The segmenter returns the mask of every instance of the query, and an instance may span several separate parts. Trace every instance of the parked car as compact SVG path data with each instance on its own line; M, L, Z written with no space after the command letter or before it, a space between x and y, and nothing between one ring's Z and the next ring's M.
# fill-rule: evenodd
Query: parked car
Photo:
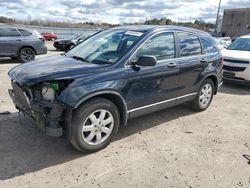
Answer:
M58 50L67 51L73 48L84 40L90 36L91 35L83 34L76 34L66 39L59 39L55 41L53 46Z
M218 38L215 38L216 44L219 49L222 50L228 47L228 46L225 40L222 40Z
M223 79L226 81L233 83L239 83L243 84L250 85L250 35L246 35L238 38L226 49L222 50L222 54L224 58L223 75Z
M56 34L54 33L44 32L46 33L41 33L41 34L44 38L44 39L49 41L56 40L58 38Z
M47 52L47 48L45 44L44 39L37 31L33 31L25 28L21 28L7 25L0 25L0 57L10 57L13 59L17 59L21 62L25 62L30 61L35 59L35 55L46 54Z
M231 38L229 37L221 37L217 38L217 39L225 41L226 45L227 48L232 42Z
M190 102L193 108L199 111L206 110L209 106L222 83L221 75L222 71L222 57L213 39L206 33L198 30L174 26L127 26L109 29L89 38L68 52L62 55L39 60L18 66L9 71L12 82L12 88L9 93L17 109L29 114L35 119L37 125L44 130L47 135L54 136L66 135L74 147L80 151L97 151L107 146L118 130L119 126L126 125L128 119L133 118L183 103Z

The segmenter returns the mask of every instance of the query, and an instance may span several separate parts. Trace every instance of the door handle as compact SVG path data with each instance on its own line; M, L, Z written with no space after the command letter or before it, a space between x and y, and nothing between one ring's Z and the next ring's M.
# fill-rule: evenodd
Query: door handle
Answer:
M21 39L17 39L16 41L19 42L21 42Z
M178 65L175 63L169 63L167 66L167 67L172 68L176 67Z
M201 63L206 63L208 62L204 59L200 60Z

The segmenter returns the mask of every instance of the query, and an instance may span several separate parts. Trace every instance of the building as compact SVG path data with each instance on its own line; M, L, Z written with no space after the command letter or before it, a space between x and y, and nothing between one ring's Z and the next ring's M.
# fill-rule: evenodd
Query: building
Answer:
M249 8L245 8L229 9L225 9L224 12L222 25L221 30L221 35L224 36L230 36L231 38L236 37L242 36L243 35L250 34L250 6Z

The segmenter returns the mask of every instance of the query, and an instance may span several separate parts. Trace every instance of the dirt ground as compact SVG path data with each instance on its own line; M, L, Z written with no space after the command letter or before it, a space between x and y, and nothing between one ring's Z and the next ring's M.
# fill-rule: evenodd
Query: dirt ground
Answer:
M58 187L160 187L226 187L250 187L250 162L243 155L250 155L250 88L241 86L225 84L214 100L209 109L201 113L197 113L190 109L186 104L138 118L129 121L127 127L122 127L113 142L104 150L91 154L81 154L63 139L45 137L43 133L33 127L32 121L25 119L20 123L17 113L7 93L10 83L7 73L9 69L18 64L6 58L0 60L0 112L7 111L12 112L7 115L0 115L0 187ZM60 53L53 50L49 42L49 52L46 56Z

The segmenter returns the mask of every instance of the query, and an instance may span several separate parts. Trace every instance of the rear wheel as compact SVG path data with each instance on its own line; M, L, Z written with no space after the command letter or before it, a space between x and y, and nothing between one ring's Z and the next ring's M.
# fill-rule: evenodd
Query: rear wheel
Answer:
M212 80L211 79L207 79L203 81L195 99L192 102L192 106L195 110L199 111L203 111L207 109L210 105L212 101L214 94L214 84Z
M35 53L33 49L27 47L23 47L25 48L22 48L19 52L18 60L22 63L34 60L35 58Z
M71 142L73 146L77 149L82 152L87 151L92 152L100 150L106 147L110 142L113 137L118 131L120 119L119 112L115 104L108 100L103 98L97 98L86 103L78 108L75 112L73 116L72 129L72 137Z

